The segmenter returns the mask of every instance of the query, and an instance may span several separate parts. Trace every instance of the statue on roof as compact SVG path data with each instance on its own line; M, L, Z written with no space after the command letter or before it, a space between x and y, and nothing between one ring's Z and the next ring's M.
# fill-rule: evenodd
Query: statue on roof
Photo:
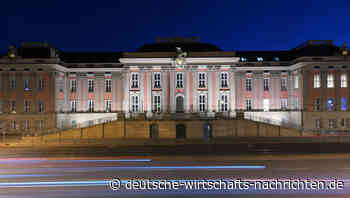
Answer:
M185 59L187 56L187 52L183 52L181 48L180 47L176 47L177 53L177 57L175 59L175 65L178 67L182 67L182 69L185 63Z

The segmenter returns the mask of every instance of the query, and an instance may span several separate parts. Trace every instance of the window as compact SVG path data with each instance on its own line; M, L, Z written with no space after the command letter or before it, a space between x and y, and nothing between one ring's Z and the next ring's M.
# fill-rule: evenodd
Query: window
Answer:
M39 106L38 111L40 112L44 112L44 102L43 101L39 101L38 108Z
M336 123L334 119L330 119L329 122L329 128L332 129L337 127L335 125Z
M348 98L345 97L341 98L341 109L342 111L346 111L347 109L347 99Z
M111 112L111 104L112 104L111 100L105 100L105 111L107 112Z
M247 99L246 102L246 108L248 111L252 110L252 106L251 99Z
M263 102L263 107L264 111L269 111L269 99L264 99Z
M281 91L286 91L287 89L287 79L286 78L282 78L281 81Z
M28 130L30 129L30 120L25 120L25 129Z
M15 89L16 87L16 80L15 79L11 79L10 83L10 87L11 89Z
M93 100L89 100L88 103L88 112L94 112L94 101Z
M17 129L17 125L15 120L11 120L11 129L17 130L15 129Z
M16 112L16 101L10 101L10 111L12 112Z
M38 123L38 129L43 129L44 127L44 120L39 120Z
M198 76L199 78L199 86L197 87L202 88L206 88L206 73L202 72L199 72Z
M30 80L27 79L23 82L25 83L24 86L24 90L26 91L30 91Z
M76 120L72 120L71 122L71 126L72 128L76 128L77 126Z
M221 76L221 88L228 88L228 73L226 72L222 72L220 78Z
M263 58L261 57L257 57L257 61L262 62L263 60Z
M314 76L314 88L320 88L321 87L321 83L320 74L319 73L315 73Z
M320 111L321 109L321 102L320 98L316 98L315 100L314 98L314 111Z
M199 96L199 111L201 112L205 112L206 110L206 95L202 94L200 95Z
M59 92L63 92L64 83L63 79L60 78L58 81L58 86Z
M295 75L294 78L294 87L295 89L299 88L299 76Z
M342 75L341 73L341 86L340 84L341 88L346 88L347 86L347 74L343 73Z
M252 79L248 78L247 80L246 78L246 91L252 91Z
M334 99L333 98L329 98L328 101L328 109L329 111L333 111L334 109Z
M30 101L25 101L24 104L24 111L26 112L30 112Z
M131 88L137 88L135 89L139 88L139 82L138 73L131 73Z
M268 78L264 78L264 91L269 91L269 79Z
M223 112L227 112L228 110L228 94L222 94L221 97L221 102L220 100L221 104L220 102L221 106L221 111Z
M327 75L327 88L334 88L334 75L330 73Z
M2 127L3 125L2 124L2 120L0 120L0 129L4 128Z
M71 79L70 82L70 91L72 92L76 92L77 86L77 80L75 79Z
M131 111L134 112L138 112L139 110L139 99L138 95L132 95L131 98Z
M176 73L176 88L183 88L183 73Z
M155 72L154 75L154 86L152 87L157 88L161 88L161 73L159 72Z
M159 95L154 95L153 98L153 111L156 112L161 112L161 96Z
M88 92L94 92L94 80L92 79L88 79Z
M39 91L40 90L44 89L44 79L39 79L38 84Z
M288 99L286 98L281 98L281 109L286 110L288 106Z
M346 128L347 126L347 124L346 119L342 118L341 121L341 126L342 128Z
M71 112L76 112L77 108L75 107L77 107L76 102L76 100L72 100L71 103Z
M315 127L316 129L320 129L321 127L321 123L320 119L316 119L315 122Z
M105 92L111 92L112 80L110 79L106 79L105 82Z

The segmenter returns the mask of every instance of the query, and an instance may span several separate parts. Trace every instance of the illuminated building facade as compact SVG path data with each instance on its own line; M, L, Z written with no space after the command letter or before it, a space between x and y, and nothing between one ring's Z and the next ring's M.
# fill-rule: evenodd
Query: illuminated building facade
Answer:
M223 51L216 46L199 42L198 38L184 39L159 39L156 44L145 44L135 52L110 52L106 53L74 52L63 52L45 43L25 43L19 48L10 47L9 52L0 58L0 129L15 133L29 133L56 128L82 127L84 123L95 124L103 121L124 118L131 119L140 115L148 119L191 119L198 116L203 119L234 118L241 115L248 119L280 125L301 128L305 131L329 132L350 130L350 116L348 102L350 94L349 90L350 60L347 56L346 46L338 47L331 41L309 41L291 50L279 51Z

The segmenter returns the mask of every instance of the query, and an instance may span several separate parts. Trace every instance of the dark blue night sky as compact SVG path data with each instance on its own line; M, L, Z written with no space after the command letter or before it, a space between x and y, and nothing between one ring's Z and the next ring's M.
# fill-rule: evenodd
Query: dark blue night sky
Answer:
M3 29L0 33L0 53L6 53L9 45L13 44L17 47L24 41L46 41L64 51L134 51L144 43L153 43L158 36L164 37L181 36L200 36L202 42L216 44L224 50L279 50L290 49L307 40L334 40L337 45L341 45L344 41L349 43L350 29L350 1L296 0L273 0L259 1L239 0L216 1L210 0L192 1L188 0L166 1L168 0L156 1L129 0L121 1L84 1L80 0L60 1L41 1L37 0L27 1L2 1L0 10L1 20Z

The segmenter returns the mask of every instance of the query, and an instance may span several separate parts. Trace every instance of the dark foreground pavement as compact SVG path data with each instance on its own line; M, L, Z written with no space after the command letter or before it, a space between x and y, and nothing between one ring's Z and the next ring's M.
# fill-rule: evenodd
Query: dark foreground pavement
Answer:
M0 158L0 197L13 198L59 198L70 197L68 198L85 197L97 198L104 197L183 197L270 197L276 198L287 197L350 197L350 159L347 159L350 155L323 154L322 156L311 156L289 155L282 158L264 155L246 156L156 156L91 157L54 157L30 157L18 156L14 158ZM164 190L130 190L123 188L114 191L109 187L110 181L115 178L125 181L134 179L143 180L147 179L176 181L223 180L265 181L277 179L286 180L308 179L312 181L325 181L336 180L344 183L344 188L336 190L331 189L323 190L301 190L277 189L273 190L257 189L200 190L194 189Z

